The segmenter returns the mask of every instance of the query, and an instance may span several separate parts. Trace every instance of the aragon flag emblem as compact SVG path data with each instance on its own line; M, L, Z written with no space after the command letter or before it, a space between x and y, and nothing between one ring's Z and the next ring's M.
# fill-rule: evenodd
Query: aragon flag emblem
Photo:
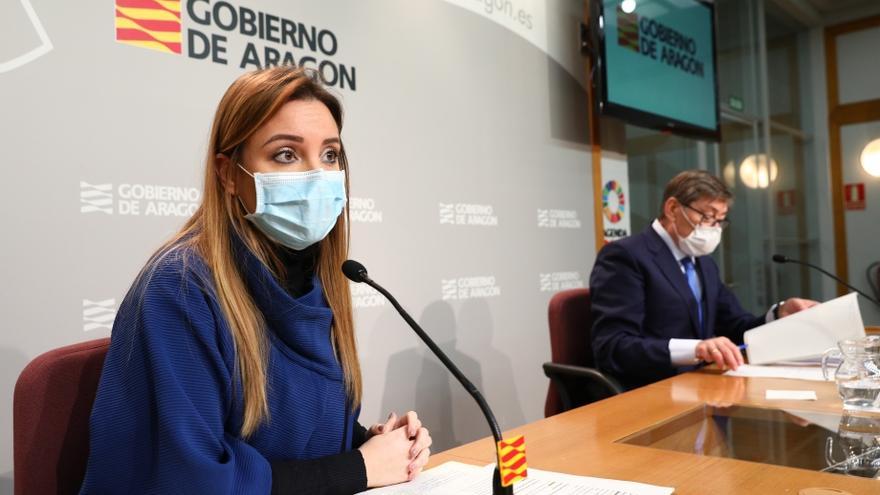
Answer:
M497 452L499 472L502 486L507 487L516 483L527 477L527 467L525 449L525 440L523 434L512 439L499 441L497 443Z
M115 16L116 38L118 42L170 53L181 54L181 37L180 0L115 0L116 11Z

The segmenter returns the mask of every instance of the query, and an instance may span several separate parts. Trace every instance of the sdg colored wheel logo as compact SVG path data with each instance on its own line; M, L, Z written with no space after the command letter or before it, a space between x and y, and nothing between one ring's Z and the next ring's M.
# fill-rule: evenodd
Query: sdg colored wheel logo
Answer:
M605 184L602 194L603 213L608 220L612 223L617 223L622 219L625 212L625 196L621 185L616 180L611 180ZM609 199L611 195L615 195L617 199L617 203L616 208L612 209Z

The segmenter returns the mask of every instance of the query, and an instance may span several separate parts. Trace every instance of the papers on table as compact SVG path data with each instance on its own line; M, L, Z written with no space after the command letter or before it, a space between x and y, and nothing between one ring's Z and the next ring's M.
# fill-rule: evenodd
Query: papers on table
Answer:
M414 480L406 483L371 490L361 493L373 495L412 495L419 494L442 495L491 495L494 464L481 467L451 461L422 473ZM516 484L514 490L517 495L668 495L673 494L674 488L638 483L564 474L528 468L528 478Z
M766 324L745 332L744 337L750 364L757 365L786 360L800 359L819 356L829 348L836 347L838 341L846 339L860 338L865 336L864 327L858 305L856 292L846 295Z
M797 366L761 366L744 364L735 371L731 370L724 374L728 376L747 377L774 378L782 378L817 381L825 381L821 368L817 367Z
M820 366L822 360L821 356L820 356L797 360L785 360L777 361L773 363L774 365L787 366ZM830 356L828 359L828 363L833 363L835 367L841 362L837 356Z
M836 434L838 431L841 419L839 415L820 412L789 409L783 409L782 410L791 416L798 418L803 422L816 425L832 433Z
M765 398L768 400L818 400L816 392L812 390L771 390L767 389L765 393Z
M748 331L744 335L750 364L741 366L735 371L725 372L728 376L794 379L816 381L825 381L819 366L821 356L828 348L836 348L838 340L861 338L865 336L864 327L858 305L856 293L851 293ZM777 365L766 366L769 362Z

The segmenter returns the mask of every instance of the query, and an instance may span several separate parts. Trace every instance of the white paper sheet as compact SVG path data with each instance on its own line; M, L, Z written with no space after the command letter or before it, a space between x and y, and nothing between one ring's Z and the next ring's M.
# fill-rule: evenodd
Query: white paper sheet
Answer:
M791 366L810 366L817 367L821 365L822 356L816 356L808 358L793 360L787 360L775 361L772 365ZM835 368L840 364L840 360L838 356L833 356L828 358L827 362Z
M818 400L816 392L812 390L771 390L769 389L765 391L765 398L768 400Z
M744 339L746 344L749 363L757 365L786 360L801 359L819 356L827 349L835 347L839 340L858 338L865 336L864 326L859 309L856 292L846 295L766 324L745 332Z
M816 381L826 381L823 377L821 368L816 367L796 366L761 366L747 364L740 366L736 371L730 370L724 374L728 376L747 377L772 378L783 378Z
M397 485L370 490L362 493L373 495L414 495L419 494L442 495L491 495L492 491L491 481L494 468L492 464L481 467L451 461L422 473L413 481ZM515 494L520 495L671 495L675 488L657 486L640 483L571 475L528 468L528 478L515 484Z
M837 414L810 411L806 411L798 409L788 409L782 408L783 411L790 415L801 419L809 424L813 424L825 429L829 432L836 434L839 428L841 417Z

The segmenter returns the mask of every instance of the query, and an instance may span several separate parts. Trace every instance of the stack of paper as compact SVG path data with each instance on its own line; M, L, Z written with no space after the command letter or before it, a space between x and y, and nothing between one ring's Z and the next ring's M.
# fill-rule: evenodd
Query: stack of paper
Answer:
M816 367L794 366L758 366L745 364L741 366L735 371L731 370L724 374L730 376L749 377L776 378L783 378L816 381L825 381L822 372L821 368Z
M746 332L743 338L746 344L749 364L757 365L788 360L796 360L821 356L827 349L836 347L839 340L860 338L865 336L865 331L858 305L856 293L852 293L771 322Z
M751 377L784 378L817 381L824 381L822 370L818 367L823 353L830 348L836 348L839 340L863 338L865 334L856 293L852 293L745 332L744 339L747 345L748 365L740 366L737 371L729 371L725 374L730 376ZM834 365L829 370L833 378ZM833 360L833 365L839 364L839 360ZM770 363L775 365L762 365Z
M442 495L492 495L493 464L482 467L455 462L448 462L420 474L415 480L397 485L374 489L361 493L373 495L414 495L419 494ZM528 468L528 478L516 484L514 490L517 495L668 495L673 494L674 488L657 486L640 483L571 475Z

